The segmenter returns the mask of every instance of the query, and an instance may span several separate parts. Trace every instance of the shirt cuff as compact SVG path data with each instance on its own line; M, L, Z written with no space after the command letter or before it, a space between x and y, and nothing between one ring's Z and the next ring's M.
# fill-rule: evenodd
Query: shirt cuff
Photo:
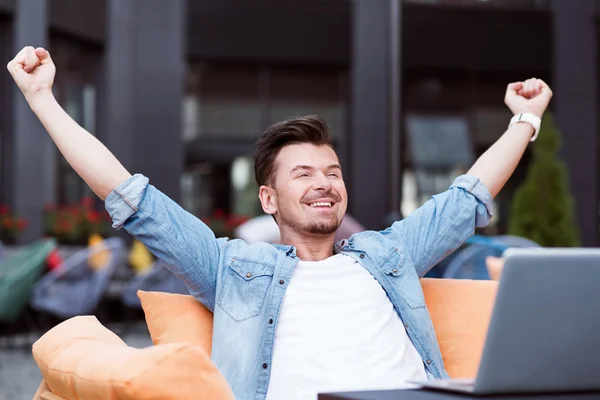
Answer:
M455 179L451 187L452 188L457 187L465 190L472 194L478 201L484 205L488 215L488 219L494 215L494 208L493 199L491 194L486 186L481 182L479 178L471 175L461 175Z
M125 223L131 216L137 212L138 208L149 182L148 178L140 174L135 174L117 187L105 198L105 207L112 219L112 227L116 229L121 229Z

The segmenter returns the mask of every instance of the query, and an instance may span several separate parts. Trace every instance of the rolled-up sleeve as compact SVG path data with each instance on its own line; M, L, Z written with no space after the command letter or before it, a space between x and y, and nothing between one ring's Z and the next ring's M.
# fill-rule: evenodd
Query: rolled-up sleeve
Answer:
M493 214L493 199L490 192L477 177L469 175L463 175L456 178L448 190L442 193L435 195L428 201L403 220L396 222L382 233L397 241L402 247L405 254L411 257L419 276L423 276L437 263L459 247L474 233L475 228L487 226Z
M131 216L137 212L140 203L145 190L149 183L149 179L141 174L135 174L112 191L105 200L105 207L109 214L113 222L112 227L116 229L121 229L125 223Z
M472 194L478 202L476 213L476 227L478 228L487 226L491 218L494 214L494 207L492 195L484 184L477 177L470 175L461 175L455 179L450 188L460 188Z
M170 198L149 183L148 178L137 173L113 190L105 200L105 206L112 219L114 228L119 229L123 228L130 234L141 242L157 257L166 263L169 269L177 276L184 281L190 292L210 310L214 310L214 306L221 248L227 243L227 238L217 239L211 229L196 217L186 211Z

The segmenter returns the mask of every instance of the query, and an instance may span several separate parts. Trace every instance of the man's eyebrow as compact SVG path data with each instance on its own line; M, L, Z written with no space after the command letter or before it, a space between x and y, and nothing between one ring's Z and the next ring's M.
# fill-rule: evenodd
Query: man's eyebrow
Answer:
M304 169L305 170L313 170L314 168L310 166L306 165L297 165L292 169L290 173L292 173L298 170Z
M297 165L292 169L290 173L292 173L298 170L314 170L314 167L313 167L306 165ZM327 167L327 169L337 169L342 170L341 165L336 163L337 164L332 164Z

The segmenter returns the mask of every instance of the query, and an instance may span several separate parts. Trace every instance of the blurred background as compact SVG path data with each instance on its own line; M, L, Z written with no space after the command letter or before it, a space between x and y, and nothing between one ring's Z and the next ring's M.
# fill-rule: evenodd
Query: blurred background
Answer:
M0 59L7 63L24 45L43 46L50 50L57 67L54 94L70 115L109 147L130 171L147 175L152 183L214 229L218 235L236 237L237 227L261 214L253 172L253 144L270 124L289 117L317 113L329 122L349 190L349 214L366 229L380 229L393 220L405 217L434 194L442 191L505 131L511 116L503 101L507 83L538 77L549 83L555 93L539 140L530 147L518 169L496 201L496 213L491 224L429 274L435 277L492 279L483 260L511 246L597 246L599 241L598 56L599 0L35 0L0 0ZM38 335L69 316L93 313L131 342L146 344L142 313L134 293L138 288L186 292L142 246L112 229L103 207L60 155L6 73L0 74L0 387L0 398L28 398L40 381L29 347Z

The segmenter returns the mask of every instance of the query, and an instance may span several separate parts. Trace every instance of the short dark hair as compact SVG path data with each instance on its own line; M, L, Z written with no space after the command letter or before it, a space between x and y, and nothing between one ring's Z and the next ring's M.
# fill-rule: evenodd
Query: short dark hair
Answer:
M254 168L256 180L259 186L264 185L273 185L272 181L275 170L275 160L281 149L286 146L297 143L310 143L316 145L327 145L332 146L329 128L325 121L322 117L315 115L307 115L309 116L296 117L279 122L269 127L263 134L257 143L254 159Z

